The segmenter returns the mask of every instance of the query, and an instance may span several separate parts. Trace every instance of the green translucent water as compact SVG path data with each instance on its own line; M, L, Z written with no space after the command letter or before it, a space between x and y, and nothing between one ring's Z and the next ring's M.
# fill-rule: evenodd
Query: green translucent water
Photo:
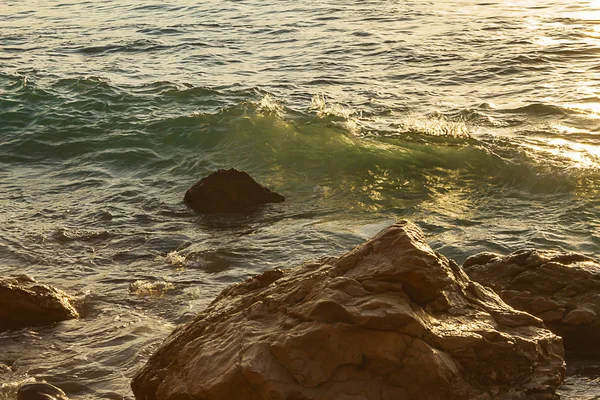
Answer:
M267 1L111 1L95 2L55 1L27 2L7 0L0 8L0 275L26 273L86 297L87 314L83 319L41 329L0 334L0 362L15 363L17 373L0 382L0 399L12 396L12 387L26 379L47 379L78 399L130 399L129 379L155 346L176 325L196 314L225 286L272 267L288 267L320 256L341 254L398 218L411 218L421 226L435 249L458 261L480 251L510 252L525 247L572 250L600 258L600 5L593 1L526 2L416 1L391 2L353 1L330 5L315 2ZM285 195L288 200L247 215L201 217L180 202L187 187L213 170L232 167L246 170L260 182ZM579 380L565 398L591 398L598 393Z

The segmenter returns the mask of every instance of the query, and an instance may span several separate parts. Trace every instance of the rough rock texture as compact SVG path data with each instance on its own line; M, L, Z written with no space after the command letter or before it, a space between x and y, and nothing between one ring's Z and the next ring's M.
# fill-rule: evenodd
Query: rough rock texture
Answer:
M175 330L133 379L132 387L137 399L154 400L208 400L231 399L260 400L433 399L445 400L522 399L551 399L564 374L561 339L544 328L541 320L507 305L491 290L471 281L455 263L434 252L414 224L402 221L381 232L373 239L338 259L329 259L287 270L270 270L242 283L227 288L192 322Z
M542 319L553 332L563 337L566 352L600 356L600 286L600 264L591 258L578 254L531 250L523 250L504 257L491 253L484 253L468 258L463 267L471 279L494 289L503 300L515 308L526 311Z
M46 383L40 382L38 383L31 383L22 385L19 389L17 393L17 400L69 400L66 394L60 389L53 385Z
M15 329L27 326L45 325L55 322L80 317L74 305L74 299L63 291L45 284L38 283L29 276L20 276L15 278L0 278L0 329Z
M255 206L266 203L273 203L282 202L285 200L284 196L274 192L259 184L245 172L234 169L220 170L202 179L185 192L184 202L197 211L204 213L231 212L240 211Z

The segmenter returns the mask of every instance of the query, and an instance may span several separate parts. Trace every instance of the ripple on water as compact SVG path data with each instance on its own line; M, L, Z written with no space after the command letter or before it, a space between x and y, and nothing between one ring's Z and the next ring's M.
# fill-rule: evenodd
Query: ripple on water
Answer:
M132 376L141 366L157 345L159 340L173 329L173 325L150 316L120 307L107 304L95 304L99 309L91 316L78 320L68 321L42 328L0 333L3 346L2 360L12 366L12 373L1 375L0 398L12 398L17 385L26 382L45 380L61 388L71 397L83 399L105 398L110 399L132 398L124 394L129 392L129 381Z

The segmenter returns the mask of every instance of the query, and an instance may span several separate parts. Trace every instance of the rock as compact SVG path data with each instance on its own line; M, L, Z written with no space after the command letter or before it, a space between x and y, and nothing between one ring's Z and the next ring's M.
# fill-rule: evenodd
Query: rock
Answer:
M212 213L235 212L244 210L261 204L282 202L285 200L284 196L274 192L259 184L245 172L234 169L227 170L219 170L202 179L185 192L184 202L189 206L197 211L204 213Z
M50 384L46 383L38 382L40 383L30 383L22 385L19 389L17 393L17 400L69 400L66 394L60 389Z
M21 276L14 278L0 278L0 329L18 329L23 327L50 324L55 322L79 317L79 313L74 306L74 298L60 290L45 284L37 283L33 278L26 276Z
M384 230L371 240L338 259L331 258L285 270L271 270L226 289L193 321L176 329L135 376L131 384L137 400L211 399L279 400L388 399L555 399L554 389L562 382L565 370L561 339L544 328L541 320L507 305L491 290L471 281L457 265L431 250L417 225L404 221Z
M566 352L574 354L579 353L589 356L600 357L600 318L600 264L593 259L579 254L532 250L523 250L504 257L488 253L487 257L477 256L468 258L463 265L464 269L471 279L489 287L496 291L503 300L515 308L532 314L542 319L550 330L563 337Z

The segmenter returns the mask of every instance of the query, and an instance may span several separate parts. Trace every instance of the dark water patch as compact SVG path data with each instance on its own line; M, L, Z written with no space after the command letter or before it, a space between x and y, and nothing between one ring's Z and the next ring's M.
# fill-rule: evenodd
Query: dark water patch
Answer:
M139 88L135 87L131 89L136 93L143 94L151 94L161 96L186 90L189 87L183 87L175 83L168 81L159 81L145 84Z
M102 187L106 184L106 180L103 179L87 178L84 180L78 181L73 178L68 178L70 182L57 185L56 187L48 191L49 194L59 194L72 191L79 190L90 190L95 188L97 189Z
M98 55L105 53L116 53L120 52L127 53L146 53L159 50L169 49L171 46L164 45L156 41L141 39L135 41L126 43L110 44L99 46L90 46L77 49L78 52L83 54Z
M315 21L331 21L338 20L341 18L338 16L331 15L327 16L319 16L314 18Z
M341 85L345 84L346 81L341 79L331 78L319 78L315 79L310 81L311 82L306 82L307 85L315 86L332 85Z
M566 57L571 60L586 59L592 59L593 57L597 57L600 52L600 47L594 46L579 46L576 48L565 48L565 46L557 46L541 50L542 53L551 56L559 56Z
M120 96L123 93L116 88L105 78L94 76L89 76L81 78L65 78L56 80L51 86L57 93L64 95L69 95L68 99L72 96L79 94L93 98L99 96L107 98Z
M496 110L497 112L508 113L520 113L527 114L533 116L564 116L568 114L568 110L564 108L554 105L539 103L534 104L530 104L526 106L510 109L502 109Z
M19 53L33 51L44 49L46 49L42 46L38 46L26 47L22 46L14 47L5 46L1 48L3 49L1 50L8 52L15 52Z
M85 47L77 49L78 52L85 54L101 54L106 52L115 51L123 46L116 44L110 44L111 45Z
M148 27L144 28L140 28L137 32L152 35L177 35L185 32L183 30L171 27L164 28L152 27Z
M166 5L160 4L144 4L142 5L136 6L132 6L132 11L158 11L162 10L166 8Z
M496 120L490 115L478 110L474 109L465 109L443 114L446 119L450 121L467 123L475 125L479 127L483 126L488 127L496 127L502 124L502 123Z
M8 143L9 147L5 150L12 152L21 162L25 163L32 158L43 159L43 163L50 163L78 156L83 152L95 152L95 149L88 147L95 141L85 141L81 140L69 141L70 140L59 141L51 138L53 134L57 132L56 130L48 130L40 132L42 136L49 136L51 140L32 138L22 139L13 143ZM97 142L102 143L101 139Z
M243 259L236 254L222 250L218 251L208 251L200 253L191 253L186 257L194 268L201 269L209 273L216 273L226 271L232 268L233 265L237 265L243 262Z
M114 167L125 169L127 169L132 166L137 166L139 169L146 168L150 165L156 165L160 166L161 155L152 149L144 148L138 148L130 145L125 148L122 148L117 146L103 150L94 152L93 155L92 160L101 164L108 164ZM118 144L124 145L128 142L125 140L119 140L115 143Z
M42 102L52 100L52 95L49 91L45 90L37 85L35 78L27 76L20 76L7 84L7 89L11 94L9 99L16 99L25 104L31 103Z
M591 18L589 19L585 19L573 17L563 17L559 16L551 19L551 22L562 24L565 26L592 26L600 24L600 19ZM583 6L579 9L588 11L590 10ZM588 15L593 16L593 13Z
M178 49L180 48L183 50L187 49L210 48L214 48L216 49L223 48L227 47L223 45L218 43L209 43L201 41L193 40L187 40L175 46L174 49Z
M112 256L112 261L121 264L125 264L134 262L138 262L142 260L151 260L155 258L158 253L154 252L144 249L133 249L129 250L118 251Z

